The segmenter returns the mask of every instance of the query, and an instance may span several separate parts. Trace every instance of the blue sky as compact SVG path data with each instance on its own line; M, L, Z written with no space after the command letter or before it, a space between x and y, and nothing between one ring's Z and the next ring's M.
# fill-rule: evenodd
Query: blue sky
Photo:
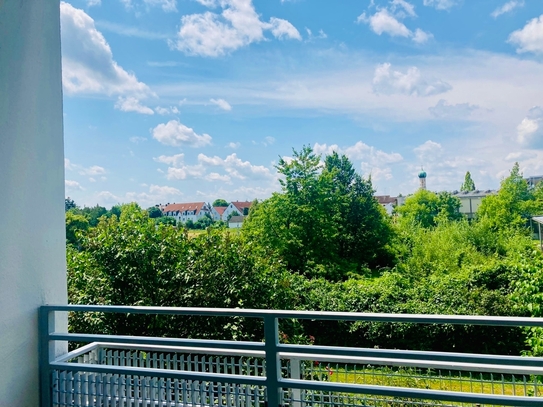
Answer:
M349 156L360 173L371 177L378 194L409 194L418 188L417 172L424 165L429 190L458 190L466 171L470 171L478 189L494 189L517 160L525 175L543 175L543 1L537 0L339 0L74 0L60 3L63 56L66 194L80 205L106 205L136 201L145 207L160 203L265 198L280 188L274 164L306 144L322 155L336 150Z

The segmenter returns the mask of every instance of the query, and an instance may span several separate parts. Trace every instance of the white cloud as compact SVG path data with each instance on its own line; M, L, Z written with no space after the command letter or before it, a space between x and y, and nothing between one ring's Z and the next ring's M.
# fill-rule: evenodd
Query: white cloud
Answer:
M506 161L514 161L518 162L520 161L529 160L537 157L537 153L536 153L532 151L524 151L520 152L516 152L508 153L506 157L505 158Z
M231 111L232 109L232 107L226 100L222 99L213 99L213 98L209 101L219 107L221 109L227 111Z
M524 6L524 0L510 0L501 6L495 9L491 14L492 17L496 18L501 15L504 14L508 13L512 11L516 8L519 8Z
M315 143L313 149L315 153L329 155L335 151L341 154L345 154L352 162L361 161L360 166L364 174L371 175L373 180L389 180L393 177L390 165L402 161L403 157L398 153L387 153L374 147L359 141L353 145L345 147L340 147L336 144L331 145Z
M65 190L68 191L72 191L83 190L83 189L79 182L71 180L65 180Z
M186 126L176 120L172 120L167 123L159 124L152 130L153 138L163 144L177 147L182 146L201 147L210 144L212 139L208 134L197 134L193 129Z
M404 0L393 0L389 3L391 3L391 7L392 11L396 13L397 16L402 17L407 16L411 17L415 17L417 16L414 9L414 5Z
M266 136L264 140L266 140L263 142L264 146L273 145L275 142L276 141L275 138L270 136Z
M403 23L398 20L407 17L416 17L413 5L403 0L393 0L389 8L378 9L374 14L368 17L364 11L357 19L358 24L362 22L368 24L372 31L378 35L387 34L393 37L398 37L411 38L414 43L421 44L427 42L433 35L418 28L413 32Z
M279 39L293 39L302 40L301 36L299 32L291 23L286 20L274 17L270 17L270 25L269 29L272 31L273 36Z
M241 144L238 142L230 142L226 147L233 149L235 149L239 148Z
M422 44L426 43L429 39L433 38L433 34L425 32L417 27L412 37L413 42L417 43L418 44Z
M537 147L542 145L543 139L543 108L536 106L531 108L526 116L517 127L517 138L518 142L524 145Z
M223 159L217 156L210 157L203 154L198 154L198 162L205 167L222 167L230 178L245 179L253 179L272 178L272 174L269 168L259 165L253 165L248 161L244 161L239 158L236 153L234 153Z
M443 148L441 144L428 139L426 142L413 149L418 159L423 162L432 161L441 156L443 152Z
M408 37L412 35L411 31L402 23L389 13L387 9L381 9L369 18L364 13L356 19L359 22L366 22L375 33L379 35L385 33L391 36L395 36Z
M179 114L179 110L176 106L164 107L157 106L155 109L155 112L161 115Z
M470 116L472 112L481 108L476 105L472 105L468 103L450 104L441 98L436 105L428 109L430 113L434 116L438 118L457 119L464 119Z
M98 20L94 22L97 27L102 30L112 32L124 36L129 37L140 38L150 40L167 40L170 36L166 34L144 30L139 27L129 26L121 24L103 20Z
M205 174L205 168L200 165L186 165L184 159L184 154L180 153L172 156L168 156L162 155L158 157L154 158L155 161L161 163L169 165L166 174L166 179L172 179L183 180L191 178L202 178Z
M231 181L231 177L227 175L223 175L213 172L206 175L205 179L212 182L216 181L225 182L229 183Z
M222 12L218 14L207 11L205 13L186 15L182 17L181 24L176 41L169 44L173 47L190 55L215 57L223 55L255 42L259 42L265 39L264 31L269 29L276 38L301 39L298 30L288 21L272 17L269 23L263 22L255 10L251 0L222 0L218 2L204 0L199 3L207 7L213 7L220 5Z
M424 6L428 6L436 8L438 10L448 10L459 3L459 0L424 0L423 2Z
M80 175L93 176L104 175L108 172L102 166L94 165L89 167L85 167L81 165L72 163L70 160L65 158L64 163L65 169L69 171L77 171Z
M167 186L151 185L148 190L148 192L128 192L123 196L116 195L108 191L101 191L96 195L101 204L112 204L134 202L138 202L142 207L147 207L162 203L172 202L174 200L183 196L183 193L178 189L173 187Z
M130 137L130 142L137 144L138 144L147 140L148 139L144 137L134 136L135 137Z
M144 0L144 4L151 6L159 6L166 12L176 12L177 10L177 1L175 0Z
M104 37L95 27L94 20L81 9L77 9L68 3L62 1L60 5L61 18L63 81L64 91L68 94L85 93L90 94L121 95L129 95L137 97L145 97L153 94L147 85L139 81L134 74L126 71L114 61L111 49Z
M408 68L406 73L391 70L391 63L385 63L377 66L374 73L373 82L373 88L375 93L390 94L402 94L420 96L431 96L449 91L452 87L447 83L440 80L428 80L422 77L421 73L418 68L414 67Z
M146 106L142 105L138 99L134 97L119 97L115 105L115 109L117 109L126 112L134 112L142 114L153 115L154 111L150 108Z
M508 38L508 42L517 45L517 52L522 53L526 52L543 53L543 14L537 18L530 20L522 29L514 31Z
M87 0L87 7L98 6L102 5L101 4L101 0Z

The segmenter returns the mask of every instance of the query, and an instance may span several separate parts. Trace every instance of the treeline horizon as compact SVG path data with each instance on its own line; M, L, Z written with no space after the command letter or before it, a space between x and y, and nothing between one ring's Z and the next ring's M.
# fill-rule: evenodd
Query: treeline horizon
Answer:
M72 207L67 212L67 252L69 299L73 304L85 304L222 307L402 313L541 316L543 297L543 257L534 242L525 222L543 210L543 184L532 188L524 180L516 163L497 194L484 197L475 219L469 222L459 211L460 200L447 192L416 191L390 217L375 199L371 179L359 175L348 158L335 152L322 158L307 147L294 152L292 160L279 160L277 168L282 177L279 192L253 205L239 233L231 233L221 225L209 225L203 234L190 235L186 229L159 222L136 204L121 205L91 221ZM543 335L538 329L341 322L319 321L282 321L283 340L305 343L312 337L315 344L513 354L525 352L540 354ZM82 332L261 340L261 326L253 320L240 318L235 320L88 314L71 319L70 329ZM466 175L465 185L473 189Z

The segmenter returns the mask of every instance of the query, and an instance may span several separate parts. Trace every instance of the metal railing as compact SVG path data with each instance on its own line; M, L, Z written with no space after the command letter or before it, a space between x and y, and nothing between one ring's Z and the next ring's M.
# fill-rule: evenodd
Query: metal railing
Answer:
M68 305L41 307L39 319L41 407L88 406L191 406L257 407L288 406L294 407L448 405L543 406L543 358L461 353L279 344L278 319L297 319L500 326L543 326L543 318L352 313L225 309ZM263 342L87 334L55 332L52 315L57 312L81 312L184 315L210 317L246 317L262 319L264 323ZM53 357L52 345L57 341L87 342L87 345L60 357Z

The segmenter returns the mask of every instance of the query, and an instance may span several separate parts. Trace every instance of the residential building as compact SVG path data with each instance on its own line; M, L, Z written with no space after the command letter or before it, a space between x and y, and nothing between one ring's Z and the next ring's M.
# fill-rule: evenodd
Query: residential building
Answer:
M231 228L241 228L244 221L245 216L232 216L228 222L228 227Z
M460 199L461 205L459 210L462 214L466 215L468 219L474 218L479 207L484 197L498 193L497 190L486 190L484 191L477 190L473 191L454 191L450 194Z
M223 217L223 215L227 207L212 207L212 218L216 221L224 221L227 219Z
M389 215L391 215L394 208L397 204L397 199L396 197L392 197L388 195L383 195L381 196L375 196L375 198L379 203L386 211Z
M531 176L524 178L527 182L529 186L533 187L541 181L543 180L543 175L538 175L540 176Z
M244 216L248 215L252 202L250 201L234 201L229 204L229 205L225 210L223 214L223 220L227 220L229 215L237 213L237 215Z
M177 203L169 204L161 208L164 216L167 216L175 218L177 222L185 223L189 220L196 222L200 219L207 215L213 217L212 208L208 203L202 202L196 202L194 203Z

